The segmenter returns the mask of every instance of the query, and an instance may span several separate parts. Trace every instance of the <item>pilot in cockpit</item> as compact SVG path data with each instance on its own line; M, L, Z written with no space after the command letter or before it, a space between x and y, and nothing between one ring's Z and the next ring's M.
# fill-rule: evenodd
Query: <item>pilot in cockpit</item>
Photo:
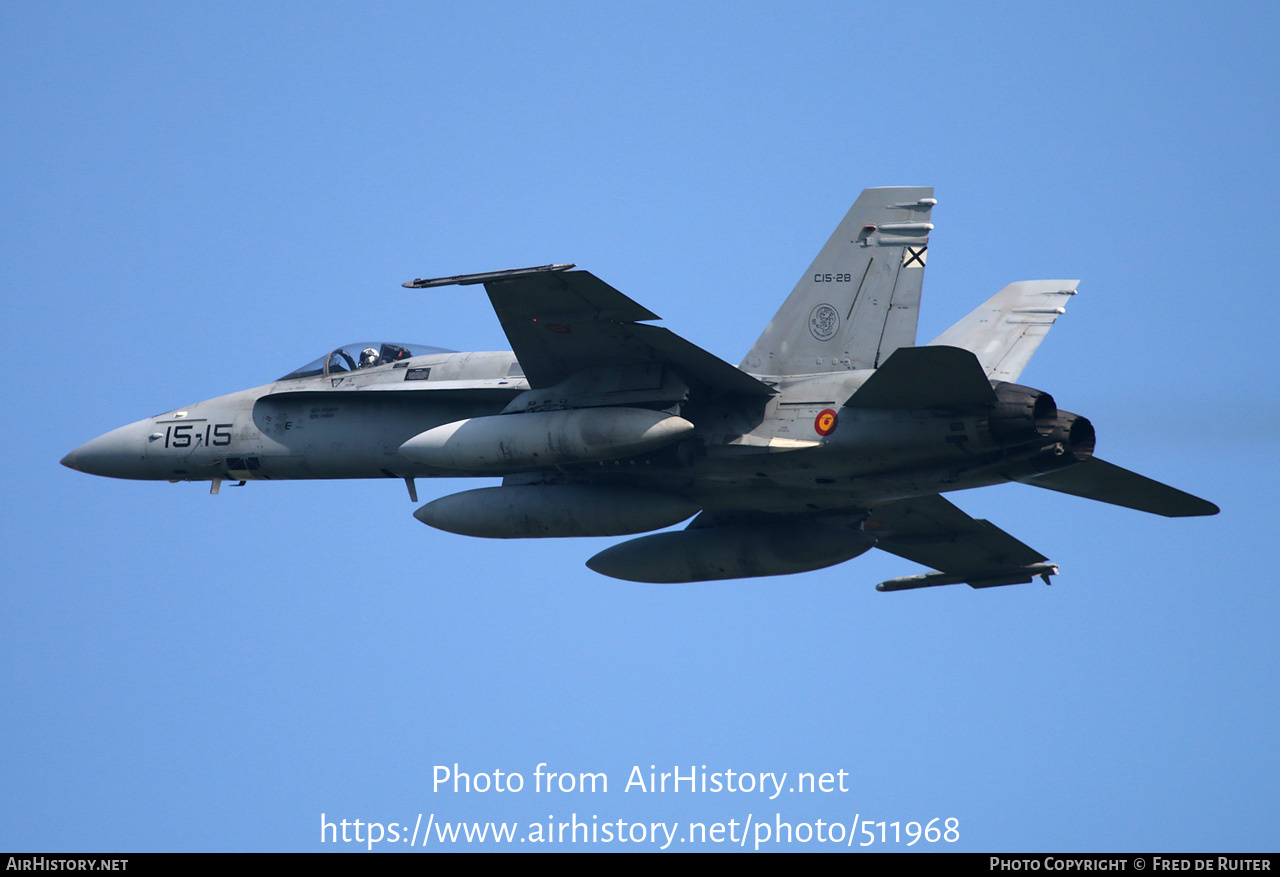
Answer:
M375 366L381 363L380 356L377 349L370 347L364 349L361 353L359 361L359 368L365 368Z

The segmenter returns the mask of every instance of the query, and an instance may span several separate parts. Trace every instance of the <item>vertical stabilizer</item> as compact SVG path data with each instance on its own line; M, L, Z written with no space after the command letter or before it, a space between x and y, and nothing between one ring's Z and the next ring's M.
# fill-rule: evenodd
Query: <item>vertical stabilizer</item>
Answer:
M931 342L930 347L935 345L965 348L975 354L990 379L1009 382L1016 381L1045 336L1065 309L1065 304L1075 293L1079 280L1040 280L1015 282L1007 286Z
M754 374L789 375L876 368L898 347L914 346L932 208L935 204L932 187L893 187L865 189L741 364L741 368Z

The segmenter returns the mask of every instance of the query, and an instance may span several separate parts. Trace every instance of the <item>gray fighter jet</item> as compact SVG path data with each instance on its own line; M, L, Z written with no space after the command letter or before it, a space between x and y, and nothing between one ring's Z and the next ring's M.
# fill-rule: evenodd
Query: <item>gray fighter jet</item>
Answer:
M445 476L502 477L502 484L445 496L417 508L418 521L452 533L491 538L618 536L657 530L696 516L685 529L627 540L591 557L587 566L608 576L640 582L684 582L796 573L836 565L875 547L935 569L878 584L885 591L964 583L976 588L1029 582L1058 572L1047 558L987 521L973 519L939 494L1012 481L1166 516L1215 515L1216 505L1094 457L1095 431L1087 418L1059 409L1049 393L1014 383L1076 289L1073 279L1013 282L926 346L916 346L917 318L934 204L932 187L865 189L738 368L651 322L657 316L588 272L563 264L411 281L409 289L483 284L514 352L460 352L396 343L360 343L341 347L268 384L184 407L116 429L73 450L61 462L78 471L119 478L211 482L215 494L223 481L347 478L402 478L416 503L415 478Z

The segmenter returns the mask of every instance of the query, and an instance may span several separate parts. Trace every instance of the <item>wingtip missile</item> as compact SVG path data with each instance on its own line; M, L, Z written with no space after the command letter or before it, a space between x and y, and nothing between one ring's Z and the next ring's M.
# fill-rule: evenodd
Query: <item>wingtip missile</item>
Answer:
M998 574L976 575L949 574L937 571L918 575L899 577L876 584L876 591L889 592L958 584L967 584L976 589L1008 585L1029 583L1038 575L1049 585L1049 577L1058 573L1059 569L1057 564L1046 562L1030 564Z
M470 285L489 282L497 282L519 276L544 272L557 272L566 271L576 267L576 263L560 263L540 266L433 278L419 278L402 284L403 288L418 289L454 285Z

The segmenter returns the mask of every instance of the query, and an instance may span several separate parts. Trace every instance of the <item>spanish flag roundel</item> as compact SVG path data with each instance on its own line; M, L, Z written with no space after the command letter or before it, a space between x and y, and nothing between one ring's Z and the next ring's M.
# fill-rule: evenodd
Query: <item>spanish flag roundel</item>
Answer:
M815 431L821 436L827 436L836 429L838 422L837 412L832 409L824 409L819 413L815 419L814 424Z

